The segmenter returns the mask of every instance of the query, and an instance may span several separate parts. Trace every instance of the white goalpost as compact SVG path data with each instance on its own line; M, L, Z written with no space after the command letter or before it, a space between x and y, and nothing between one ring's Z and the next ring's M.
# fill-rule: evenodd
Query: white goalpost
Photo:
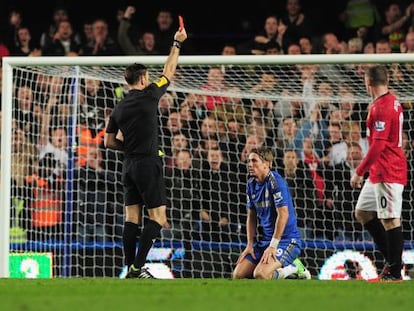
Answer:
M390 89L397 94L405 109L404 128L409 171L413 170L412 152L414 135L414 54L338 54L334 55L202 56L180 56L176 75L160 104L159 112L160 132L160 153L163 157L168 196L168 227L164 228L150 253L148 264L162 278L193 277L197 278L230 277L235 261L245 245L245 187L247 176L245 156L252 147L267 145L275 151L275 167L288 181L295 202L298 220L305 246L301 257L313 276L321 279L346 278L345 260L354 260L362 264L368 279L383 262L365 231L357 224L352 212L358 193L349 189L347 151L355 143L363 156L366 150L365 127L366 109L371 100L365 90L363 75L365 69L373 63L387 64L390 74ZM151 79L161 74L166 57L162 56L116 57L3 57L2 96L0 219L0 277L119 277L123 268L122 239L123 211L121 174L123 153L104 149L102 142L106 119L111 110L126 93L123 71L128 64L138 62L149 66ZM414 263L414 213L410 207L413 194L411 172L404 194L403 227L405 242L404 260L406 276ZM297 160L289 161L288 153L292 151Z

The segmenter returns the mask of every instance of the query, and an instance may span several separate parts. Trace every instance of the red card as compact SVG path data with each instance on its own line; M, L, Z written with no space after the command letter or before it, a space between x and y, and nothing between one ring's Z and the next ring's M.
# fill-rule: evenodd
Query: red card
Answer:
M181 15L178 16L179 22L179 30L180 32L183 28L184 30L184 23L183 19Z

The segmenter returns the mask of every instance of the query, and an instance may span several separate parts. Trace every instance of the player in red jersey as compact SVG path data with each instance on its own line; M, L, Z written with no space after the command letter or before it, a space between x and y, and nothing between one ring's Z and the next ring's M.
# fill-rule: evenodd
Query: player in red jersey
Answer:
M365 82L366 88L373 100L370 106L366 122L367 126L367 135L369 142L369 150L351 178L351 186L355 188L362 188L356 205L355 212L356 219L369 231L377 247L381 252L386 260L386 264L380 276L381 281L402 281L401 271L402 267L402 254L404 241L401 226L402 193L407 181L407 163L402 146L403 112L401 104L395 96L389 92L388 85L389 78L387 68L382 65L376 65L367 69L365 76ZM369 171L369 176L362 187L363 176Z

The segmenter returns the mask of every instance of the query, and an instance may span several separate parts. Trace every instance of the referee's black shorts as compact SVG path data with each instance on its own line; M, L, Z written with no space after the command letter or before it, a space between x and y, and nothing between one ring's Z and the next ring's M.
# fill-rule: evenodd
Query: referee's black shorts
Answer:
M138 158L137 159L131 158L125 158L123 166L122 178L124 191L124 205L130 205L139 204L144 205L148 209L155 208L167 204L166 195L166 190L163 172L162 162L161 158L157 156L152 157Z

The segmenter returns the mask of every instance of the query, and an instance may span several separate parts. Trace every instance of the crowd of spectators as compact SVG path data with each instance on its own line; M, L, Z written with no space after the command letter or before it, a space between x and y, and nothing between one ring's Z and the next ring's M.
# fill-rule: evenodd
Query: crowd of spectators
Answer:
M241 97L214 95L218 90L238 94L238 85L229 86L228 81L249 81L243 77L249 75L242 66L211 66L200 89L213 95L168 92L160 101L160 138L165 162L170 214L168 226L163 230L164 237L213 241L240 242L245 240L244 184L247 177L246 157L251 149L264 145L272 147L277 155L277 169L288 181L294 197L300 226L306 238L361 241L364 236L352 213L359 190L350 188L348 178L366 153L367 145L364 125L367 105L354 100L356 90L338 78L342 72L352 72L353 80L363 89L362 67L342 68L333 79L329 74L335 70L323 72L323 66L297 65L285 69L290 78L283 81L278 78L279 72L270 67L253 68L256 83L240 86L252 92L278 93L295 97L283 84L297 82L297 99L286 102L262 98L245 99ZM22 213L24 219L32 219L31 224L21 223L22 227L39 229L33 238L50 238L62 232L63 211L70 192L65 191L69 179L74 181L73 189L79 189L74 195L77 227L72 230L82 238L87 237L93 240L105 240L110 236L121 237L122 198L118 197L120 165L117 159L123 155L103 149L102 139L108 114L124 93L122 85L91 79L84 79L77 98L79 115L75 156L75 175L68 179L68 126L72 102L64 88L71 83L61 78L37 74L35 86L17 82L15 91L12 158L13 196L23 199L27 207ZM348 1L341 15L344 29L340 36L328 29L319 37L312 30L313 21L302 8L300 0L287 0L284 11L263 18L263 29L247 40L226 42L219 53L223 55L254 54L412 53L414 49L414 3L395 1L378 8L373 1ZM73 26L67 9L60 7L53 10L53 22L37 41L32 39L31 29L26 26L20 10L10 10L7 32L1 34L0 56L37 56L167 55L176 25L171 10L160 10L157 17L157 28L136 29L132 22L136 7L128 6L117 12L118 24L112 28L103 17ZM390 65L391 85L414 79L412 66L398 67ZM413 117L407 108L404 139L408 160L412 165ZM403 212L405 238L413 240L414 215L407 206ZM183 44L183 54L201 54L193 44ZM412 177L405 191L406 206L412 195ZM338 102L331 101L333 97L343 99Z
M365 50L373 52L371 46L384 39L388 41L392 52L406 52L410 50L409 44L405 35L413 29L413 2L404 0L386 1L361 1L347 0L339 1L331 13L329 5L319 9L319 15L315 14L315 7L300 0L287 0L275 3L273 9L268 7L258 14L259 7L252 11L250 18L240 7L242 25L235 31L231 25L235 18L228 17L228 24L220 20L213 24L223 25L230 24L221 33L205 35L210 27L206 25L204 31L190 32L189 41L183 49L182 54L205 54L204 47L221 45L214 51L207 48L208 53L219 54L222 46L228 43L236 47L230 53L242 54L361 53ZM11 55L25 56L54 55L64 56L83 55L166 55L170 45L170 38L177 26L176 10L169 8L159 8L154 21L149 21L147 16L142 16L145 12L132 5L124 5L120 4L109 16L96 10L93 15L80 21L76 15L80 14L75 8L62 5L50 7L49 25L43 29L34 28L27 11L18 6L10 7L6 20L1 21L0 46L0 56ZM203 22L192 20L189 13L188 19L199 26ZM325 18L325 23L322 27L320 17ZM336 23L328 22L334 18ZM208 42L201 44L201 40ZM145 25L142 20L147 21Z

